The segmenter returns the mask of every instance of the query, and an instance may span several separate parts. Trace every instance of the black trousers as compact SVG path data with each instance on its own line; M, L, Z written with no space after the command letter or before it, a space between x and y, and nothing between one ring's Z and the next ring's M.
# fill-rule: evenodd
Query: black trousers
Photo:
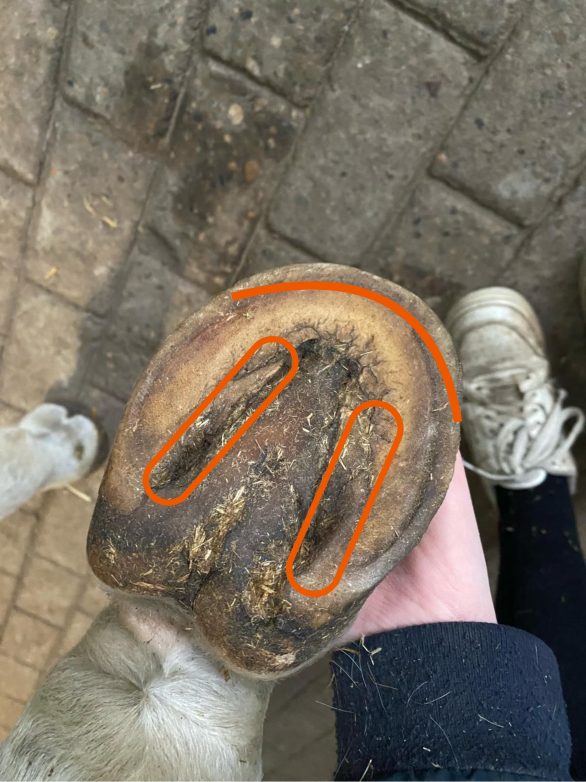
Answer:
M574 779L586 780L586 563L579 544L573 506L566 477L548 476L544 483L531 490L509 490L498 486L496 490L500 514L499 531L501 559L496 602L496 610L499 623L516 627L536 635L552 649L558 661L571 730L573 746L571 771Z

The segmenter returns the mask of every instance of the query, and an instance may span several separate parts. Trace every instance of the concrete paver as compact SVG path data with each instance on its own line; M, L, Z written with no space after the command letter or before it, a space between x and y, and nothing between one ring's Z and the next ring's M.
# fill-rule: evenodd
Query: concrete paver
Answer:
M477 200L524 224L533 224L539 219L547 205L569 187L586 153L586 142L583 131L586 115L583 87L586 76L586 8L584 4L562 0L537 0L500 58L496 60L451 134L434 170L438 175L471 193Z
M331 88L325 91L314 111L296 157L296 163L288 171L271 206L270 221L273 228L325 260L341 263L357 263L389 216L399 206L419 168L442 138L462 105L475 69L475 62L457 47L381 0L366 4L358 20L355 34L346 40L330 73Z
M465 289L491 284L500 279L512 261L523 235L517 227L481 207L458 192L444 186L439 181L423 180L413 193L397 225L382 237L374 253L382 267L388 274L396 264L433 274L440 266L444 279L458 283Z
M56 115L56 130L48 160L47 180L35 227L27 270L30 278L47 289L58 293L80 307L85 307L98 314L105 314L109 307L111 287L116 285L116 275L128 254L154 168L153 164L118 141L105 135L88 119L71 107L61 104Z
M282 170L305 115L285 101L224 66L209 60L201 60L188 84L185 108L178 122L168 162L158 182L147 216L147 222L169 245L179 260L184 275L211 292L221 290L237 269L240 257Z
M462 0L456 3L446 0L405 0L406 5L429 16L430 19L465 44L476 47L483 52L489 51L497 46L506 35L524 8L524 0Z
M68 4L51 0L4 0L2 8L2 24L0 28L0 76L2 83L0 94L0 122L2 129L0 136L0 168L7 169L18 177L30 183L36 182L55 89L54 81L63 43Z
M64 386L75 370L80 346L79 330L83 314L80 310L28 282L19 299L11 337L2 354L2 372L0 376L0 397L17 407L31 409L43 402L48 391L54 386Z
M89 110L106 118L120 131L135 143L154 148L165 139L190 58L191 47L197 32L203 4L200 0L158 0L112 0L96 3L91 0L82 0L78 5L64 87L66 95Z
M189 281L181 277L164 263L165 249L159 240L149 234L143 234L130 259L131 268L122 293L122 297L117 313L107 327L103 351L92 364L89 379L98 387L123 399L128 397L138 376L165 337L170 335L183 319L201 307L210 296Z
M259 0L249 0L235 5L233 0L213 0L205 28L204 47L227 63L246 70L252 77L269 85L298 105L307 105L317 96L326 69L340 42L346 32L359 4L356 0L331 0L322 4L309 0L299 0L294 4L286 0L273 0L269 3Z

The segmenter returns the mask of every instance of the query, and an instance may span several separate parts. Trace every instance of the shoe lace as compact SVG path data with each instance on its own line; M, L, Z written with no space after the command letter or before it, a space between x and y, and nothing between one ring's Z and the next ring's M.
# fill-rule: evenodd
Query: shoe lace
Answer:
M547 471L548 466L558 463L566 456L584 427L585 419L584 413L577 407L562 408L567 392L553 389L549 379L547 365L543 364L528 372L527 367L510 367L484 374L464 383L465 397L478 406L478 414L482 417L486 434L493 439L493 456L499 471L493 473L466 462L466 467L481 476L493 481L501 481L537 470ZM495 390L516 385L519 392L518 396L505 402L495 401ZM568 433L564 431L567 424L574 421Z

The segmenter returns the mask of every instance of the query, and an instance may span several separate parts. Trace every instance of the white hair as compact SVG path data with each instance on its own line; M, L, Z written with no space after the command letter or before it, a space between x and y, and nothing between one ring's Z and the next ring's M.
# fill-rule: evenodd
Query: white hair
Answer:
M16 726L0 748L0 780L253 780L262 778L262 729L272 683L230 672L199 648L182 614L143 600L121 599L102 612L81 642L50 671L45 681L27 705Z

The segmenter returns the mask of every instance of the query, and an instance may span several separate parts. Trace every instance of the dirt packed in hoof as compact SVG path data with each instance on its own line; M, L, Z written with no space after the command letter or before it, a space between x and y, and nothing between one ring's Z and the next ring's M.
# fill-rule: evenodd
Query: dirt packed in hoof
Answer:
M184 583L184 603L190 604L212 573L238 570L242 576L233 607L243 610L253 622L266 621L288 612L282 596L286 561L350 413L361 403L378 397L373 395L373 367L361 365L361 357L368 358L368 345L359 345L355 338L344 342L332 335L316 335L298 345L299 367L293 379L206 479L182 506L193 518L193 535L172 555L190 572ZM226 414L222 395L182 437L152 474L151 486L162 497L175 497L185 489L290 371L292 361L286 348L269 345L258 352L233 380L231 392L238 400ZM315 516L296 559L295 572L301 572L346 515L353 513L357 521L377 475L372 456L372 441L393 441L395 423L385 411L370 409L359 415L327 486Z

